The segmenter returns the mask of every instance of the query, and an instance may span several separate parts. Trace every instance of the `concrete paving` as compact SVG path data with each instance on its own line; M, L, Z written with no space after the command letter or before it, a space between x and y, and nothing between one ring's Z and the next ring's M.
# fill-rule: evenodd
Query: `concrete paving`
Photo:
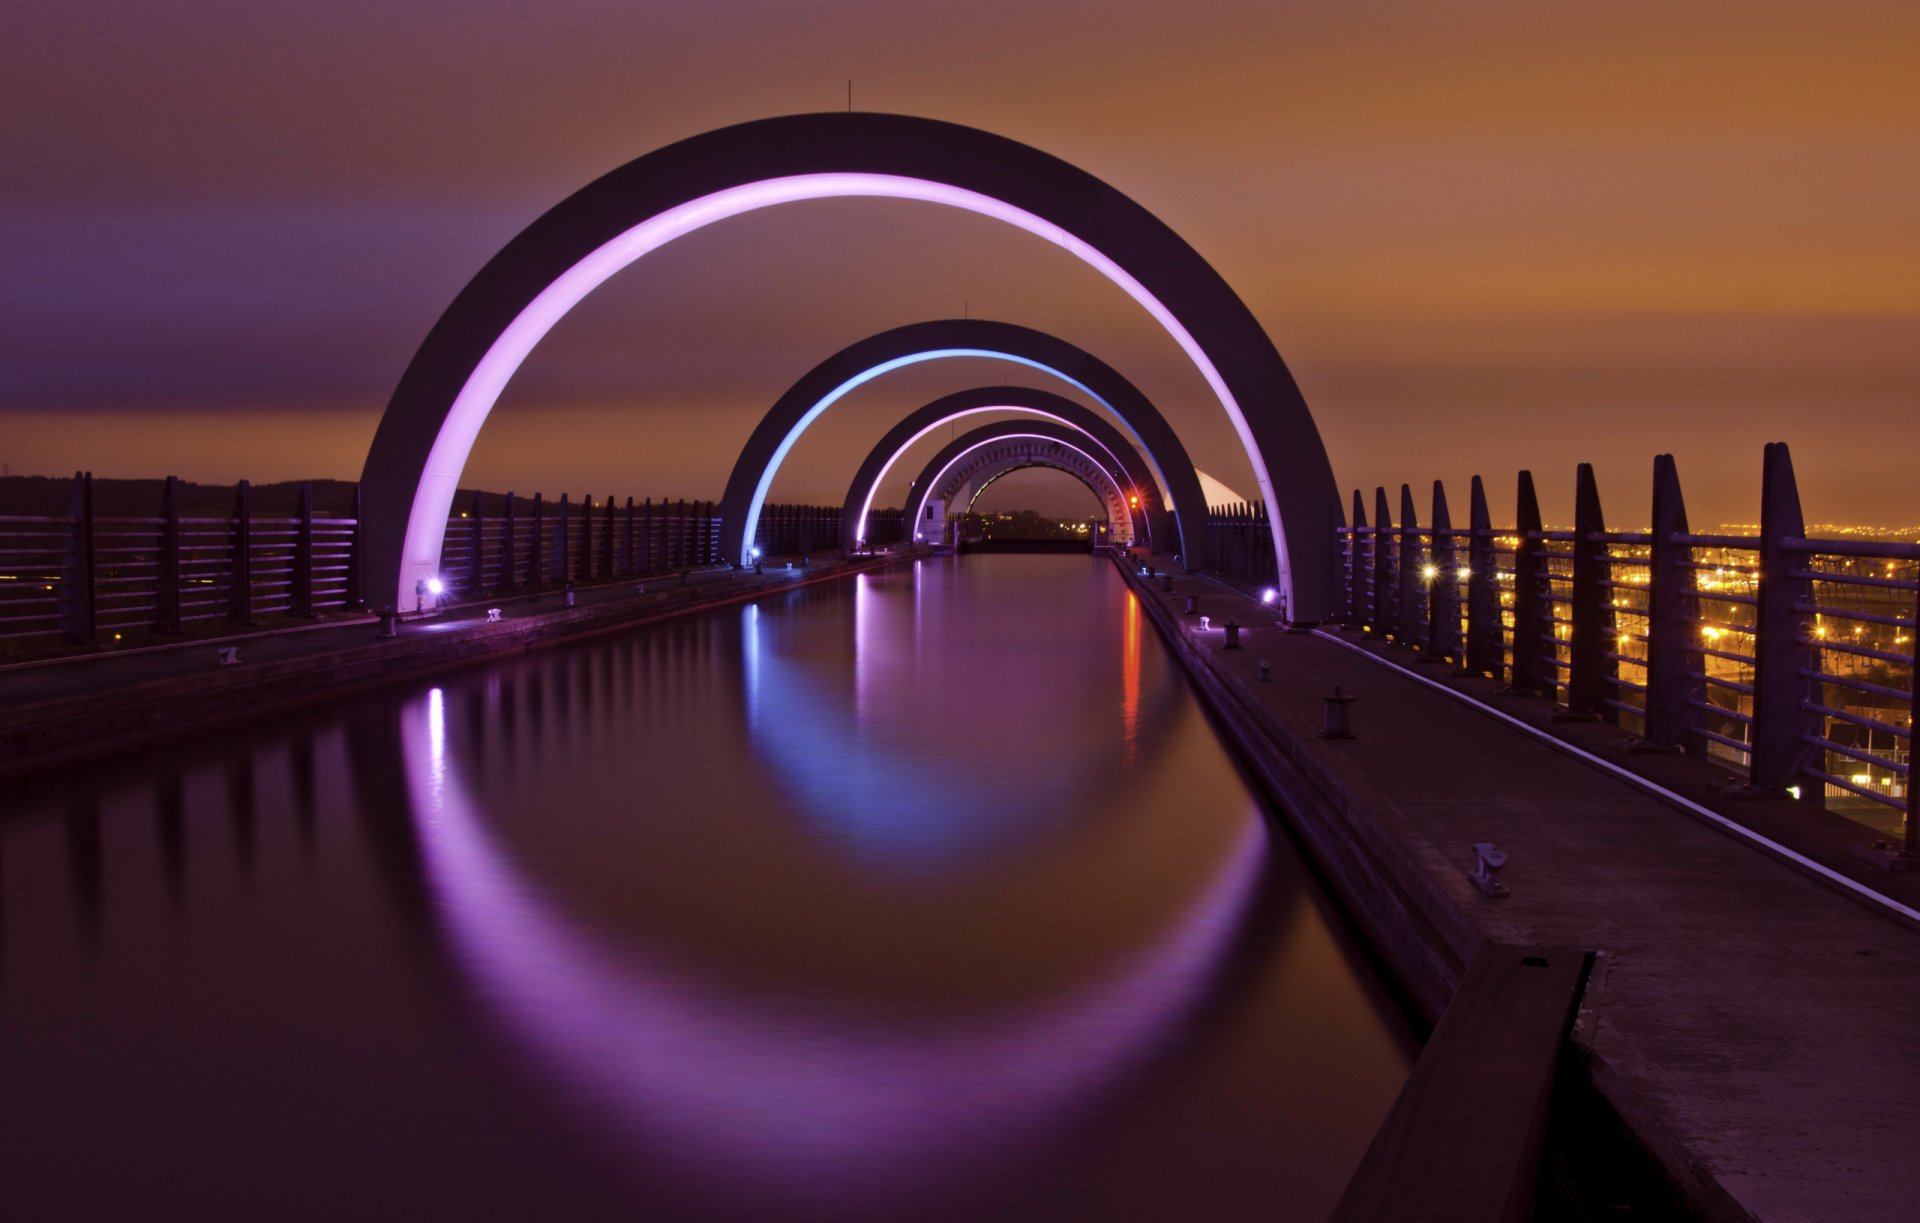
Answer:
M1324 842L1351 906L1389 915L1386 954L1426 1006L1484 941L1581 947L1600 952L1574 1037L1592 1081L1696 1207L1713 1219L1901 1221L1920 1219L1920 930L1470 705L1325 636L1286 634L1254 599L1207 579L1175 577L1173 594L1129 571L1129 579L1236 737L1259 756L1311 848ZM1476 841L1507 850L1507 899L1489 899L1468 880ZM1323 740L1323 694L1348 693L1356 739ZM1504 698L1499 708L1545 722L1550 707L1534 698ZM1226 652L1221 624L1231 617L1244 625L1242 650ZM1409 666L1410 649L1363 645ZM1180 613L1189 593L1212 627ZM1329 833L1367 858L1344 859ZM1591 742L1617 730L1580 728Z

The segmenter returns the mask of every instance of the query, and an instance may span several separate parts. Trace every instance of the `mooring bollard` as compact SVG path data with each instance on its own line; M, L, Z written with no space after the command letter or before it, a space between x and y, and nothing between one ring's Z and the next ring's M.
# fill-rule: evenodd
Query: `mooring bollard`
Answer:
M1270 680L1271 664L1268 660L1261 660L1258 664L1258 677L1261 682L1266 682Z
M236 665L240 663L239 655L237 646L218 647L217 665Z
M1199 616L1199 627L1204 632L1210 630L1210 616L1204 615Z
M753 572L757 575L761 575L764 573L762 561L756 560L753 567Z
M1508 855L1489 842L1479 842L1472 845L1476 858L1475 869L1469 873L1469 879L1479 891L1490 898L1501 899L1510 895L1510 888L1499 880L1498 873L1507 861Z
M1224 626L1225 638L1223 649L1232 650L1237 650L1242 648L1239 637L1241 628L1235 620L1230 619Z
M810 566L810 556L804 553L800 559L800 565L803 569Z
M563 602L565 607L572 608L576 606L576 599L575 592L570 586L564 592Z
M486 616L488 623L497 623L501 622L502 616L502 609L497 607L487 609Z
M398 632L397 612L393 607L389 606L382 609L379 614L380 624L379 637L384 638L397 638Z
M1162 592L1173 593L1172 574L1159 574Z
M1184 610L1183 614L1188 615L1193 615L1197 613L1197 597L1193 595L1188 595L1185 599Z
M1356 698L1344 694L1337 684L1332 694L1324 697L1324 727L1319 737L1327 739L1354 739L1349 708Z

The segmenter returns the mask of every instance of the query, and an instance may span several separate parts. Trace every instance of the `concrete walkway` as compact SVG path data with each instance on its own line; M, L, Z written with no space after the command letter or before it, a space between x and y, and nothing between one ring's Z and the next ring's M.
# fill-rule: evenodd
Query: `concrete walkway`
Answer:
M1461 965L1484 940L1590 948L1600 953L1574 1037L1593 1082L1688 1198L1712 1218L1909 1222L1920 1218L1920 931L1455 698L1324 636L1285 634L1254 600L1213 582L1177 576L1172 595L1132 573L1129 580L1269 784L1422 1005L1432 1009L1457 982ZM1467 880L1476 841L1492 841L1510 853L1506 900L1486 898ZM1337 685L1352 697L1356 740L1322 740L1323 696ZM1224 651L1221 623L1231 617L1246 626L1242 651ZM1179 614L1189 593L1214 627ZM1515 704L1544 719L1546 702L1520 698ZM1272 664L1271 681L1257 678L1261 659ZM1416 655L1390 648L1404 666Z

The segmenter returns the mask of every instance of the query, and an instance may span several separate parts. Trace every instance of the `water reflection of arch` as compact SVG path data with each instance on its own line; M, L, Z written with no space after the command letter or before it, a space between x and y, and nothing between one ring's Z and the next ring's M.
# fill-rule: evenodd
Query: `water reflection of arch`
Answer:
M783 393L755 428L729 476L721 507L727 545L743 557L754 541L735 523L745 523L791 444L810 423L851 390L897 368L933 360L968 357L1002 360L1050 374L1095 399L1134 437L1157 482L1140 488L1148 510L1166 509L1173 520L1173 534L1163 547L1177 537L1180 555L1190 569L1207 565L1206 501L1196 470L1176 432L1144 393L1116 369L1080 347L1045 332L1013 324L981 319L946 319L907 325L869 336L826 358Z
M865 457L850 484L842 509L842 548L854 549L866 541L865 523L878 490L892 466L908 448L939 426L968 415L998 411L1015 411L1051 419L1087 434L1124 474L1131 493L1140 497L1136 537L1170 548L1174 536L1171 519L1158 495L1152 467L1106 418L1061 395L1041 389L1006 385L977 387L946 395L915 410L890 429ZM1171 460L1161 459L1162 468Z
M964 513L991 482L1012 471L1035 466L1059 470L1075 477L1091 491L1106 510L1109 539L1127 539L1133 527L1125 472L1110 468L1088 438L1067 426L1047 421L1005 421L979 427L954 439L934 454L910 486L906 497L906 519L917 540L932 502L947 503L943 522L953 517L956 504Z
M945 709L953 720L942 732L959 734L964 727L962 698L931 683L944 670L925 666L955 629L936 633L923 625L922 607L929 601L944 602L943 614L955 618L956 568L973 562L934 558L891 572L854 575L851 581L760 601L742 610L739 682L726 685L741 696L740 720L752 729L756 759L773 770L783 797L850 852L894 869L938 868L960 856L991 856L1014 831L986 817L1005 806L1005 789L1014 779L976 767L943 740L902 742L899 736L921 708ZM1118 676L1111 722L1091 730L1120 744L1121 768L1104 767L1096 754L1064 752L1038 776L1022 776L1017 783L1029 807L1114 811L1127 808L1136 776L1127 765L1150 768L1167 743L1186 688L1164 658L1152 674L1143 673L1143 635L1150 633L1135 595L1123 590L1114 605L1117 657L1081 648L1048 658L1047 683L1083 690ZM851 597L843 644L851 663L830 668L806 665L808 646L785 613L799 599ZM994 733L1022 734L1020 703L1002 703L993 715ZM1103 561L1081 560L1102 578L1110 574ZM1031 672L1015 669L1007 683L1032 682ZM1051 727L1034 725L1023 730L1044 737Z
M1017 1144L1150 1060L1206 1007L1256 901L1266 858L1264 826L1247 819L1210 881L1151 943L1128 955L1112 972L1038 1009L973 1018L956 1030L851 1031L829 1006L818 1015L787 997L762 1010L711 992L660 957L600 937L544 898L490 832L461 775L446 701L438 689L404 709L398 744L414 826L439 928L461 972L499 1020L571 1088L629 1125L668 1135L677 1151L790 1192L833 1191L909 1174L949 1150Z

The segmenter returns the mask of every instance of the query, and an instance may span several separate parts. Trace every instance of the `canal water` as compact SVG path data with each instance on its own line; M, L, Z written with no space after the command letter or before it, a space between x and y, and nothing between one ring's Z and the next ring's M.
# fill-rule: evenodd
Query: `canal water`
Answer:
M1289 841L1261 810L1138 605L1108 563L1088 556L991 555L922 562L453 674L14 789L0 823L0 1212L13 1219L1279 1220L1324 1218L1404 1079L1414 1051L1406 1024Z

